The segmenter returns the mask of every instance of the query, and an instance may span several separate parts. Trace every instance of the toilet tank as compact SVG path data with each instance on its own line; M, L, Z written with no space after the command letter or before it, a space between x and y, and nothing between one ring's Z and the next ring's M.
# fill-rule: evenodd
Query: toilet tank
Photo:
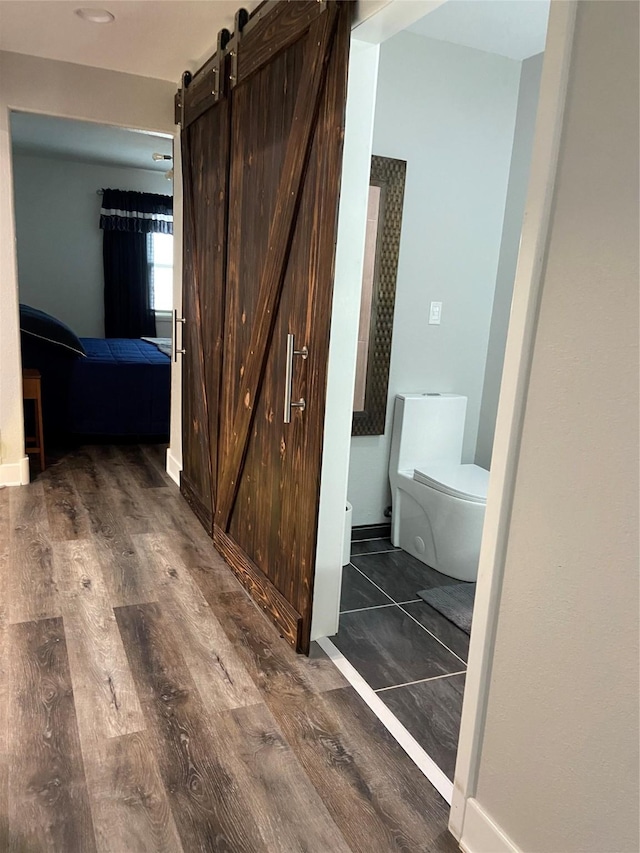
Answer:
M390 474L400 471L411 471L434 461L461 463L467 401L465 396L449 393L425 392L427 393L404 394L396 396L394 412L390 466Z

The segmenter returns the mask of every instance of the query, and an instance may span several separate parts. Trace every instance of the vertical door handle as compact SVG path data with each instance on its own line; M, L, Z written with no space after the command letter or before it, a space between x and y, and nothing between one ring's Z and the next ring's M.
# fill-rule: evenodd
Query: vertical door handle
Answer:
M305 345L301 350L295 350L295 338L293 334L287 334L286 349L285 401L284 404L284 423L291 423L291 410L296 407L302 411L306 408L306 402L304 398L300 398L298 402L292 402L293 364L294 356L299 355L304 361L308 356L308 350Z
M184 355L187 351L183 348L178 349L177 337L177 333L178 323L182 324L184 330L184 326L186 318L182 317L178 317L177 309L174 309L174 334L173 339L174 357L174 361L177 362L178 354ZM184 337L184 331L183 332Z

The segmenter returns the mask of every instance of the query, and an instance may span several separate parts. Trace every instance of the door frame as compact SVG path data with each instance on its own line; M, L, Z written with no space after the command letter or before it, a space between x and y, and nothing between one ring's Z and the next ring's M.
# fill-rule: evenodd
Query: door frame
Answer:
M549 231L578 0L567 0L551 4L536 123L530 177L515 280L496 426L486 514L484 524L457 761L454 778L449 829L458 840L475 842L483 838L495 845L497 836L474 807L503 575L520 446ZM355 375L357 316L350 319L334 311L340 325L333 325L327 391L327 418L333 416L339 423L338 427L326 423L318 539L318 549L331 547L323 538L323 515L345 505L351 426L351 398L347 419L337 403L346 396L336 388ZM377 46L442 4L436 0L404 4L391 1L378 7L366 21L356 21L351 37ZM317 574L314 595L314 616L328 634L336 631L338 622L340 570ZM349 308L354 294L340 293L340 245L338 241L334 307ZM340 473L325 467L325 460L331 460L335 468L346 458L347 466ZM340 337L340 347L334 347L334 330ZM345 152L349 144L349 126L347 117ZM325 588L319 587L325 576L329 579ZM339 436L343 421L349 425ZM343 179L343 195L349 184ZM311 636L323 636L316 629ZM347 358L351 351L353 364Z

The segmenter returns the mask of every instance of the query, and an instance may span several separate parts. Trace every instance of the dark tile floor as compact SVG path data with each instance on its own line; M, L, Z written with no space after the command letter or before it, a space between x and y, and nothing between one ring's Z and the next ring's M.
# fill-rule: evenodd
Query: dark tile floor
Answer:
M416 595L420 589L459 583L431 569L391 544L388 531L374 528L355 528L352 544L352 563L343 569L340 627L333 641L336 646L449 778L453 779L469 645L469 637Z

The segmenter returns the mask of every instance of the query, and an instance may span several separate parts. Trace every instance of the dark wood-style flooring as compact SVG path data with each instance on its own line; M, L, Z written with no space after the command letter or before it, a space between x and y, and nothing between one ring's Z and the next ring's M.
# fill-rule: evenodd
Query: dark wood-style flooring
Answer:
M302 851L322 853L404 851L455 851L458 847L446 829L449 808L318 648L309 659L296 656L243 591L163 470L163 447L84 447L53 462L30 486L0 491L0 851L65 853L163 851L238 853L245 851Z

